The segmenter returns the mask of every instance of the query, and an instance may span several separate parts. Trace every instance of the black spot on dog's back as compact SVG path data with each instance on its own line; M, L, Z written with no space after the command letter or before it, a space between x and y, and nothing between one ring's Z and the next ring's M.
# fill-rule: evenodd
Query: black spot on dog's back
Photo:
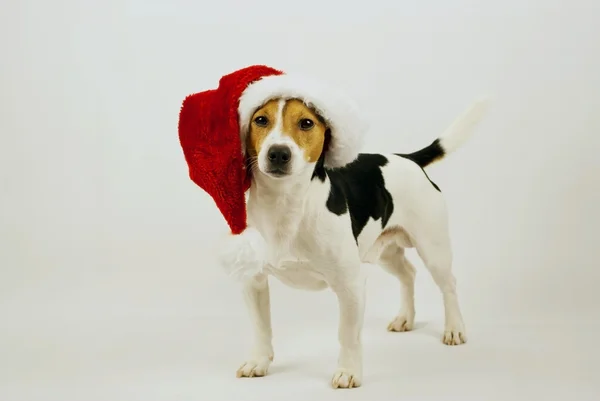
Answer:
M396 156L402 157L410 160L416 163L420 168L427 179L435 189L439 192L441 192L441 190L437 184L431 180L427 173L421 165L420 165L418 160L416 161L410 156L412 155L400 154L396 154Z
M381 168L387 164L388 160L385 156L377 154L360 154L357 159L342 168L326 169L318 163L313 177L325 181L326 176L330 178L331 190L326 205L329 211L337 215L341 215L349 211L351 217L353 234L356 240L370 219L381 220L382 229L385 228L394 209L392 197L386 188Z
M347 212L348 208L347 202L343 186L342 187L341 182L336 180L335 182L331 180L331 188L329 196L326 203L327 209L333 213L337 215L341 215Z
M397 153L396 155L412 161L418 165L421 169L426 177L436 190L441 191L438 185L433 182L425 171L424 168L436 161L442 159L445 155L445 151L441 144L440 140L436 139L428 146L415 152L408 154L403 154Z
M445 155L445 151L441 144L440 139L436 139L429 145L419 150L409 154L397 154L397 155L408 159L414 162L423 168L438 160L443 158Z

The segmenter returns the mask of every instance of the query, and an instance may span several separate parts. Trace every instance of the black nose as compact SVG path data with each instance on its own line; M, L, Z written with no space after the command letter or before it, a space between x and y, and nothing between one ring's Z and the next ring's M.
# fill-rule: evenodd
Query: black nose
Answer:
M274 166L283 166L288 163L291 159L291 151L289 147L284 145L274 145L269 148L268 155L268 159L270 163Z

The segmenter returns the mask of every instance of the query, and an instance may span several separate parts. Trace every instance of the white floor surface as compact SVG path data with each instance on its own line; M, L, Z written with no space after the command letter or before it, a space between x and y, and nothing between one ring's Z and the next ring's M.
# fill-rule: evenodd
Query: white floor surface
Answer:
M335 367L337 349L335 320L307 326L297 320L276 323L275 361L267 378L235 379L235 373L250 339L242 333L246 322L195 316L130 316L126 317L78 319L76 326L68 320L53 319L30 327L3 327L1 341L0 401L85 401L286 400L457 400L599 400L600 384L593 381L598 375L598 323L557 321L548 324L516 322L471 322L468 345L447 348L439 340L441 325L437 322L418 322L416 330L409 333L389 333L385 331L386 321L367 317L364 335L365 374L363 387L351 390L332 390L327 382Z

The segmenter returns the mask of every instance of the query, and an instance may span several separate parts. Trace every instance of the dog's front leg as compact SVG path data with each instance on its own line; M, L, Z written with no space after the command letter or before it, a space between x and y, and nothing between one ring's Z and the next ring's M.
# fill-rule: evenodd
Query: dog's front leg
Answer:
M254 345L250 357L237 371L237 377L258 377L265 376L272 361L274 356L272 345L272 332L270 306L270 295L267 275L258 275L247 282L243 284L243 295L252 322L254 333Z
M338 335L340 346L340 351L338 361L338 367L332 379L332 386L335 388L348 388L359 387L362 383L362 345L361 336L363 324L365 301L365 279L362 274L358 273L351 278L347 277L340 280L338 279L331 283L331 287L337 296L339 305L339 322Z

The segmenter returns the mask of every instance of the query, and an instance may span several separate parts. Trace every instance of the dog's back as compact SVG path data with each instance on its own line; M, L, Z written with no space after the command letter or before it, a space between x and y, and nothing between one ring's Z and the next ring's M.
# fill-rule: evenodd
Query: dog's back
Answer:
M433 182L425 171L426 167L440 160L463 144L471 135L474 127L482 117L487 106L487 102L483 100L474 104L462 115L440 136L428 146L415 152L406 154L360 154L356 160L342 168L317 170L316 174L322 182L328 181L330 188L326 206L331 213L338 215L350 214L352 233L358 245L363 262L373 262L381 247L391 238L395 237L403 248L414 246L411 237L417 236L419 231L441 228L445 228L445 204L439 187ZM443 223L444 227L428 227L427 221L433 221L437 224Z

